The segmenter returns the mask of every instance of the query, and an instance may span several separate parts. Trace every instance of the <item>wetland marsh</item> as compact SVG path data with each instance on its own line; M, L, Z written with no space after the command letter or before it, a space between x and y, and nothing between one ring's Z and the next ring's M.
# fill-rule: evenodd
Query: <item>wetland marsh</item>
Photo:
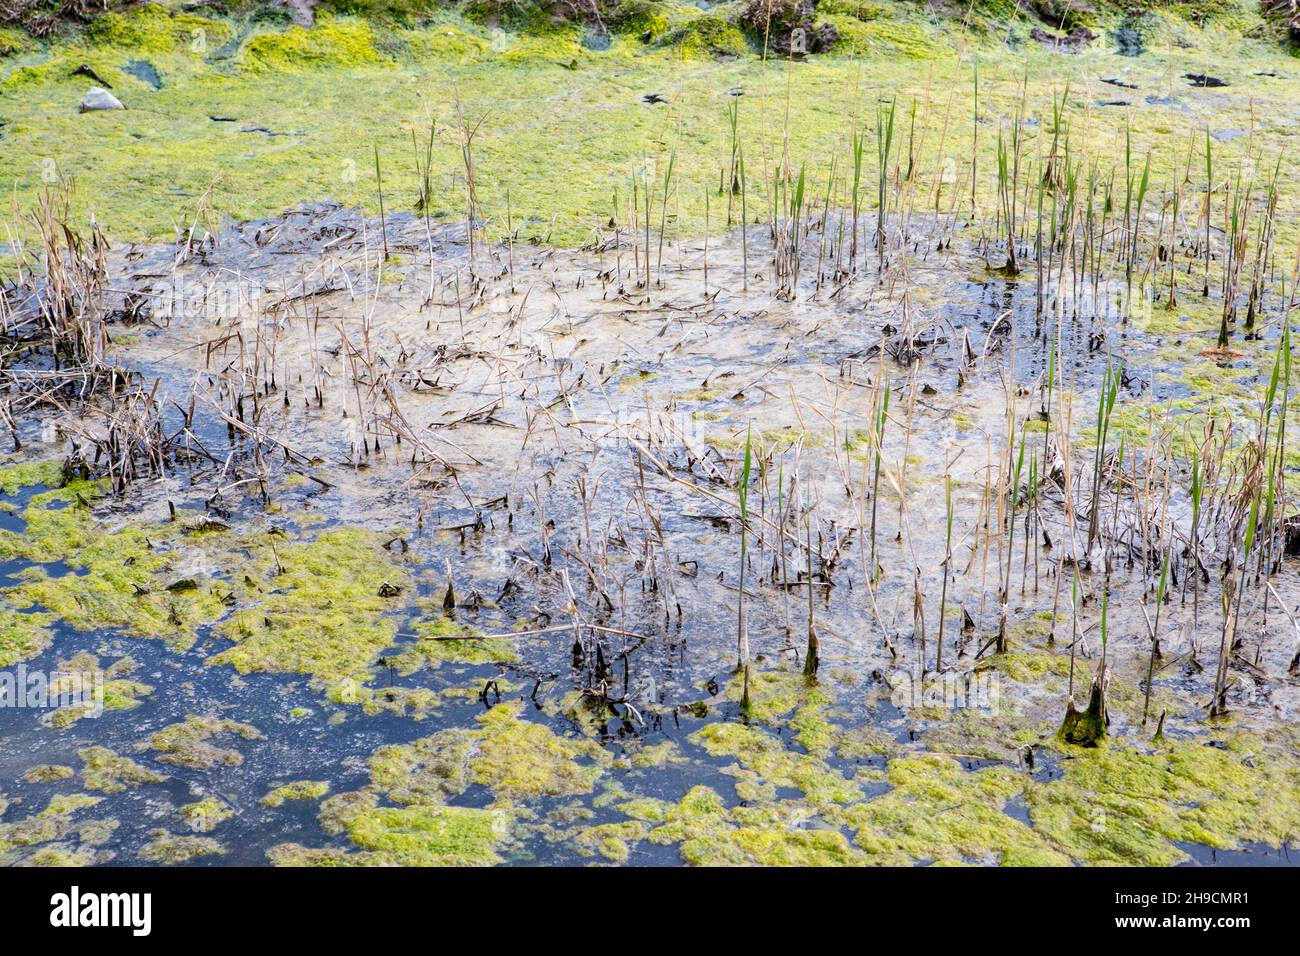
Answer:
M684 6L628 0L588 16L563 5L131 6L83 18L17 19L0 32L0 176L11 197L0 264L3 370L0 494L0 862L9 865L1290 865L1300 837L1300 524L1291 360L1300 253L1300 69L1283 4L1154 4L1149 8L822 2ZM87 87L106 85L125 108L77 111Z

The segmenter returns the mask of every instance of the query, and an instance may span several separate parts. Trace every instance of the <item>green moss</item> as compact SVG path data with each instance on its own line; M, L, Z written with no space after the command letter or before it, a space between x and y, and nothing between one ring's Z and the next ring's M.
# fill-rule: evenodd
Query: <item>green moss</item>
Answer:
M92 746L78 751L78 755L83 762L82 775L86 789L108 793L122 792L140 785L166 781L166 776L146 768L127 757L121 756L104 747Z
M739 57L749 53L749 48L744 36L738 28L723 17L715 14L704 14L690 20L667 35L664 42L679 49L684 55L705 58L728 57Z
M430 31L416 30L404 31L399 34L405 55L418 61L434 61L465 64L482 57L491 50L490 41L447 25L440 25Z
M751 721L771 727L789 726L799 744L811 754L824 757L831 749L839 729L828 717L833 698L828 688L808 680L800 671L751 671L749 680L750 702L748 716ZM739 702L743 698L744 680L740 674L729 682L727 692L729 699Z
M261 33L250 38L241 51L239 61L242 69L254 73L271 71L290 72L322 67L350 67L379 64L385 61L376 48L375 35L365 21L322 17L312 28L294 27L282 32Z
M25 32L8 26L0 26L0 59L9 57L29 52L35 49L37 45Z
M221 823L235 814L235 810L223 801L215 798L207 798L202 800L183 805L179 809L180 815L192 832L208 833Z
M846 27L848 39L859 44L859 50L876 54L894 55L906 59L933 60L952 56L955 50L943 37L942 33L918 24L892 20L877 20L851 27L836 18L826 18L839 28ZM850 45L842 42L839 46L841 50Z
M149 740L149 747L160 752L159 762L197 769L209 769L221 766L235 767L243 763L243 755L235 749L219 747L212 742L213 738L236 737L249 741L264 739L262 734L250 725L231 720L211 717L189 716L184 721L172 724L154 733Z
M819 18L831 15L839 15L850 16L864 22L887 18L892 14L889 6L871 2L867 0L819 0L816 7Z
M617 32L650 39L657 38L668 30L670 21L666 8L668 5L657 0L622 0L614 8L607 18L608 27Z
M275 548L269 542L253 562L242 597L254 603L222 622L218 631L236 644L208 659L208 664L232 664L241 673L270 671L308 674L325 681L364 680L378 655L394 641L398 622L389 612L400 609L409 587L406 570L382 546L380 536L364 530L344 528L325 532L314 540ZM399 597L384 597L379 594L384 584L399 589Z
M162 54L190 51L198 59L201 51L191 49L195 42L195 31L203 31L204 42L218 46L231 36L232 28L227 22L167 9L159 4L147 3L135 9L105 12L91 20L85 28L84 41L89 46L125 50L135 54Z

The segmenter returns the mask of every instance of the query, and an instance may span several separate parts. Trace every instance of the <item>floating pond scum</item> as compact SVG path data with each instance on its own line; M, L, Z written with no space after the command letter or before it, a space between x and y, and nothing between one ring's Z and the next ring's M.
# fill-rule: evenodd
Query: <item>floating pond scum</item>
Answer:
M45 5L20 1L0 11L0 178L7 200L0 267L0 865L18 867L1287 866L1300 857L1300 496L1300 443L1290 325L1300 314L1300 19L1286 2L1027 3L878 0L407 2Z

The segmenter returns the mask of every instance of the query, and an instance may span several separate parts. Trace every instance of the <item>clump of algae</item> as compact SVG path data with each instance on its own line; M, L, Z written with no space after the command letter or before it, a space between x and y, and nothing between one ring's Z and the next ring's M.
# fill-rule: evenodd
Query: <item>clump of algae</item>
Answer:
M98 805L103 798L82 794L52 796L45 809L27 817L7 823L0 823L0 865L39 865L43 866L86 865L106 861L112 854L95 849L106 842L117 825L116 821L101 819L77 820L80 812Z
M48 646L52 637L48 624L54 619L52 614L40 612L19 612L3 606L0 610L0 667L5 667L34 657Z
M691 741L715 757L734 757L738 763L726 771L737 778L736 790L741 799L751 801L772 799L777 789L794 788L802 791L811 804L851 803L862 798L861 788L828 765L820 757L788 751L777 737L762 730L734 723L717 722L707 725L691 735Z
M227 719L190 715L183 721L167 726L156 732L149 739L148 746L161 753L159 762L195 769L209 769L221 766L239 766L243 761L243 755L237 750L212 743L213 738L234 736L249 741L264 739L260 731L250 725Z
M408 675L427 667L438 667L441 663L478 664L515 662L518 658L514 644L507 638L481 638L476 629L456 622L445 614L437 613L414 623L416 642L391 660L399 675Z
M235 810L223 800L211 797L186 804L179 808L179 814L192 832L205 833L210 832L227 819L235 815Z
M327 781L317 781L304 780L291 782L275 788L265 795L260 801L263 806L270 807L279 807L287 801L308 801L320 799L329 792L330 786Z
M314 540L276 547L268 541L249 567L241 595L251 605L231 615L217 630L235 644L207 660L210 665L229 664L241 672L306 673L322 681L365 680L375 659L394 641L398 623L392 612L402 607L409 583L406 569L383 547L379 535L362 529L342 528L324 532Z
M644 823L634 820L615 823L607 823L576 827L556 833L551 839L568 841L580 855L593 856L597 853L607 861L620 864L626 862L634 845L646 839L649 829Z
M157 829L150 832L150 841L140 851L140 857L148 862L167 865L181 864L200 857L224 854L224 848L215 840L209 837L186 835L175 835L164 829Z
M60 661L58 678L51 681L50 691L53 698L71 700L55 710L49 720L55 729L67 728L86 716L103 711L129 710L140 705L141 699L155 691L152 686L128 678L137 665L130 656L124 656L102 670L99 658L87 652L81 652L66 660Z
M22 488L46 486L53 488L63 484L63 464L57 460L45 459L11 463L0 465L0 494L9 495L17 494Z
M380 807L375 792L361 791L331 797L322 806L320 820L328 833L346 834L358 850L308 848L295 844L283 844L268 850L268 858L276 865L347 866L484 866L499 862L498 847L510 829L512 816L508 810L455 807L438 804L416 804L400 807Z
M591 793L610 757L594 741L562 738L545 726L521 718L522 703L501 703L478 717L475 728L451 728L409 744L384 746L373 754L370 763L371 784L367 789L339 794L323 801L318 818L327 833L347 835L358 850L315 850L288 843L271 850L269 859L280 865L488 865L499 861L500 846L507 840L518 811L516 802L544 796L569 796ZM447 801L463 793L471 784L488 787L497 801L484 809L448 805ZM381 798L399 806L381 806Z
M1111 741L1090 749L1061 744L1063 777L1049 784L1030 787L1025 793L1035 829L1080 862L1116 865L1170 865L1187 857L1175 843L1188 842L1229 850L1243 841L1277 846L1295 846L1300 829L1300 769L1294 757L1294 739L1274 742L1244 732L1216 731L1201 738L1165 739L1145 750Z
M855 843L870 854L873 862L891 865L905 865L920 861L945 863L1000 862L1006 865L1063 865L1070 860L1030 827L1004 812L1007 801L1022 792L1024 780L1016 770L999 766L968 772L952 757L933 754L915 754L891 759L886 772L893 789L877 798L848 808L840 818L845 825L856 829Z
M771 727L789 726L799 744L811 754L822 757L828 754L841 734L839 728L829 719L834 697L829 688L805 677L801 671L766 670L752 672L750 678L750 701L747 716L751 721ZM728 699L740 702L743 695L743 678L739 674L728 684Z
M410 804L436 802L463 792L470 783L487 786L501 803L530 797L571 795L591 792L610 756L593 741L560 737L543 725L520 718L522 703L501 703L477 718L477 728L452 728L408 745L391 745L376 751L371 760L372 781L395 802Z
M92 746L79 750L78 755L83 762L82 775L87 790L116 793L144 784L163 782L166 777L108 749L100 746Z
M72 777L76 772L71 767L64 765L42 764L30 768L22 775L25 782L33 784L37 783L52 782Z
M282 32L266 32L255 35L242 48L239 61L243 70L254 73L272 71L293 71L324 67L339 67L382 64L385 60L376 47L376 38L369 24L357 19L338 20L324 15L312 28L294 26Z
M180 523L136 523L114 530L105 530L92 514L92 502L103 490L98 482L78 481L31 496L20 514L26 525L21 532L0 530L0 559L26 562L30 565L16 575L19 583L3 590L11 609L0 620L0 654L23 659L40 650L49 637L41 631L56 617L83 631L117 626L136 636L169 638L180 647L192 643L194 627L219 618L225 609L221 596L210 586L179 587L175 570L191 543ZM26 622L12 619L12 609L39 608ZM46 566L62 562L70 571L53 576Z
M471 729L451 728L405 745L388 745L377 750L370 758L371 779L393 802L401 804L441 803L448 797L463 793L471 781L469 761L478 740Z
M727 808L720 796L708 786L695 786L678 803L664 811L662 824L649 831L646 839L658 845L679 844L683 861L693 865L793 865L797 866L864 865L867 861L866 855L852 846L838 830L804 826L815 817L815 812L805 807L772 804L762 808Z
M501 800L543 795L555 796L590 792L601 774L601 766L609 760L608 754L595 742L560 737L541 724L521 719L522 703L499 704L479 717L477 753L469 762L474 782L487 786Z
M411 866L484 866L498 862L497 845L500 838L502 814L498 811L446 806L412 806L399 808L378 808L359 814L349 822L347 831L350 838L364 853L366 863Z

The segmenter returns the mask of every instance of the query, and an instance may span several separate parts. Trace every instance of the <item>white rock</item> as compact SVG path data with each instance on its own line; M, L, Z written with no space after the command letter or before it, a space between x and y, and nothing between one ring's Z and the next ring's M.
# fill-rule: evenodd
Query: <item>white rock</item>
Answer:
M79 112L103 110L119 110L124 109L123 104L112 94L100 87L91 87L79 103Z

